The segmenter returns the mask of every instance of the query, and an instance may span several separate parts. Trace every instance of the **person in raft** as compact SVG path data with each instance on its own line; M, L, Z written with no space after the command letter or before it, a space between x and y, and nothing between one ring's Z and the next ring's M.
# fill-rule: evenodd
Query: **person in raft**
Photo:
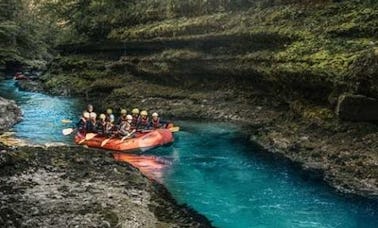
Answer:
M131 136L132 133L136 131L134 130L133 130L131 125L132 121L132 117L131 115L127 115L126 117L126 121L122 121L119 127L118 134L122 137L127 136Z
M113 125L110 121L106 121L106 115L104 114L100 114L99 119L96 123L96 133L100 135L110 137L113 133Z
M115 118L113 114L113 113L112 109L108 108L106 111L106 121L111 123L114 124Z
M140 116L139 116L136 129L139 130L144 130L148 129L149 124L149 120L147 111L145 110L144 110L140 112Z
M148 129L153 129L166 128L168 124L168 123L169 122L160 120L158 113L154 112L152 115L151 121L149 122Z
M85 111L91 114L93 111L94 113L94 109L92 104L88 104L86 110Z
M117 125L122 125L120 124L124 121L127 121L127 110L125 109L121 109L120 114L121 114L119 118L118 117Z
M89 120L87 122L87 128L86 128L88 133L95 133L97 132L96 127L96 122L97 114L95 112L91 112L90 114L89 112Z
M137 127L139 116L139 109L135 108L132 111L132 120L131 125L133 129L136 129Z
M87 133L88 121L89 121L90 115L87 111L84 111L80 119L76 125L76 126L78 130L78 132L85 135Z

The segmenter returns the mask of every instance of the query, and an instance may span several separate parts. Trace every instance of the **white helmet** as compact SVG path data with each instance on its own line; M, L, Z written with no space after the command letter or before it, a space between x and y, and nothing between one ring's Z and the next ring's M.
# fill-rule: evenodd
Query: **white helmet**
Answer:
M159 116L158 113L154 112L152 115L152 117L158 117Z
M126 118L128 120L132 120L133 118L131 115L127 115Z
M115 118L113 114L110 114L110 121L112 124L115 120Z
M85 112L87 111L83 112L83 117L87 119L91 117L90 116L89 112Z
M96 113L92 112L93 113L89 113L90 115L91 120L92 119L96 119L97 115Z

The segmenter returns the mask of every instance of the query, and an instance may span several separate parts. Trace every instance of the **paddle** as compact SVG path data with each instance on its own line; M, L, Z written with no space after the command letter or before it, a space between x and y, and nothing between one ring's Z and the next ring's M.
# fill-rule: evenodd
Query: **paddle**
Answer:
M173 127L167 128L169 131L173 133L176 132L180 131L180 127L176 126L177 127ZM154 130L141 130L139 131L143 133L150 132L155 130L157 129L152 129ZM163 127L162 129L164 129Z
M137 130L133 130L133 131L127 134L126 136L122 137L121 142L122 142L126 139L133 135L136 131Z
M167 128L172 132L176 132L180 131L180 127L176 126L176 127Z
M110 139L114 138L114 135L102 141L101 146L102 147L108 143Z
M80 144L84 142L92 139L98 135L95 133L87 133L84 139L80 140L78 144Z
M72 128L67 128L62 130L63 135L69 135L76 129Z
M72 120L65 119L61 120L62 123L69 124L67 123L72 123Z

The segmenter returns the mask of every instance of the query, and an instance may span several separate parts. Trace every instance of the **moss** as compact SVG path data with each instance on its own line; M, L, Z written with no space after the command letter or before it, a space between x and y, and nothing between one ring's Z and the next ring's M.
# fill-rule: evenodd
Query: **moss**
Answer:
M103 220L107 221L108 223L109 221L110 227L117 227L115 226L119 225L119 220L118 215L114 212L110 210L112 209L109 209L105 210L101 213L102 215Z
M77 95L84 94L89 83L89 81L72 75L59 74L59 75L54 76L45 82L45 87L53 94L62 95Z
M307 102L297 100L295 101L290 103L290 108L292 112L296 114L305 119L306 119L314 121L325 120L329 120L334 118L334 114L333 111L328 108L307 103Z
M266 50L256 50L252 48L231 46L226 47L224 53L231 52L236 48L240 55L229 56L240 61L232 66L228 70L256 72L265 75L269 80L286 84L290 88L290 82L315 84L325 82L325 86L343 87L345 83L354 84L355 82L346 81L345 75L348 75L351 66L366 53L369 47L377 42L375 30L378 16L378 4L366 3L355 1L345 1L340 3L315 4L310 7L305 7L301 4L285 5L261 8L251 8L247 10L235 12L229 11L196 17L171 19L124 28L120 27L110 33L109 38L119 40L144 40L157 39L192 40L227 35L235 38L240 35L248 37L256 42L270 42L272 47L276 44L285 40L285 48L273 48L266 47ZM163 61L170 61L219 58L219 56L213 56L192 50L183 49L165 51L159 54L155 54L148 57L153 63L139 63L137 69L143 74L161 74L165 75L172 71L172 66ZM248 49L250 53L242 54L244 49ZM329 87L328 91L334 90Z
M90 91L104 92L108 92L113 90L114 89L123 87L126 83L121 79L123 78L115 77L110 77L106 78L100 78L93 81L90 85Z

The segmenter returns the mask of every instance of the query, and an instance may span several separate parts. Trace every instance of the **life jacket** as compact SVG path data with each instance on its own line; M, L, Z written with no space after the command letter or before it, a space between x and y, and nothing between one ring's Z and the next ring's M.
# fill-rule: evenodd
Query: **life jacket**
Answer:
M150 126L155 129L157 129L161 127L160 120L160 118L159 118L155 121L153 118L151 121Z
M149 123L149 121L148 117L144 118L140 117L138 120L138 121L137 127L140 128L144 128L148 127Z
M124 136L128 135L130 133L131 129L131 124L128 122L127 121L123 121L120 126L119 131L120 134Z
M92 120L90 120L86 122L86 128L87 132L92 133L96 133L96 122Z
M121 125L123 121L127 121L126 115L121 115L118 120L118 124Z
M112 124L115 120L114 115L112 114L108 115L110 114L106 114L106 118L105 121L107 122L111 122Z
M77 124L78 131L83 134L86 134L87 128L87 120L83 117L82 116Z
M104 135L106 132L106 122L101 120L98 120L96 123L96 132L101 135Z
M134 116L133 114L132 119L131 126L134 130L136 128L139 120L139 116Z

